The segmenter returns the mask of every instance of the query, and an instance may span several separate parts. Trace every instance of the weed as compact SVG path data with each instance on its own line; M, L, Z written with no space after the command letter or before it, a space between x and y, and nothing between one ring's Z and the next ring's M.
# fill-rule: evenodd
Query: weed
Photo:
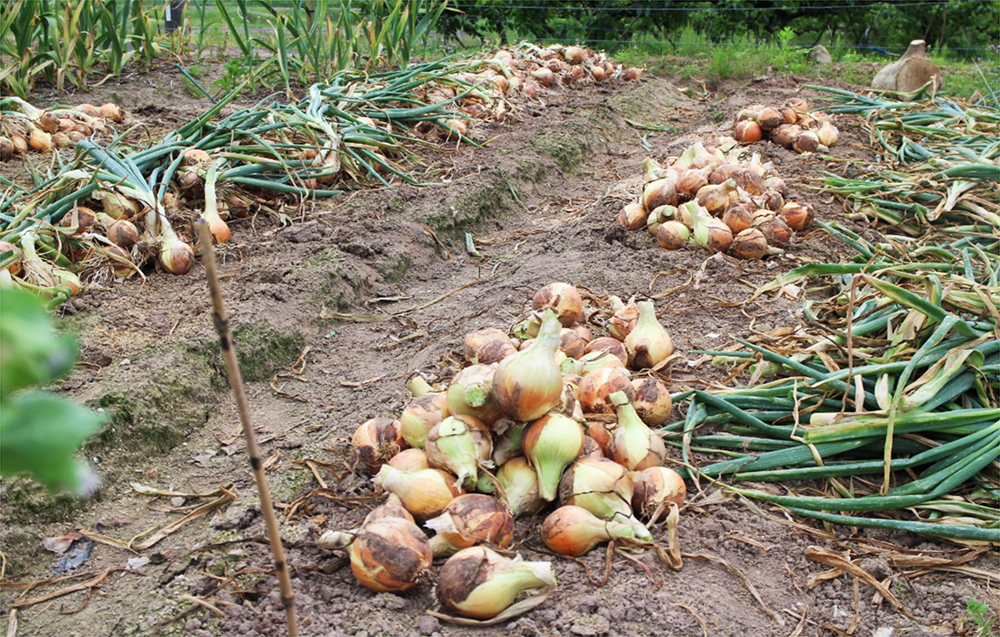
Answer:
M997 630L997 611L993 609L987 604L978 600L974 597L968 597L966 605L966 616L968 620L976 626L975 637L993 637L999 634Z

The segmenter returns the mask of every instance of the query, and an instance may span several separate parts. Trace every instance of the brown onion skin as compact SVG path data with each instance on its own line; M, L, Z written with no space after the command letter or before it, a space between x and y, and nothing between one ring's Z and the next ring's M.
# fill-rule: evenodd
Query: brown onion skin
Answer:
M730 246L729 252L733 256L740 259L749 260L754 260L763 258L768 253L768 243L766 238L762 232L755 228L749 228L737 234Z
M464 544L463 549L481 542L499 548L507 548L513 543L515 526L513 517L502 503L495 497L482 494L465 494L457 497L446 507L443 513L448 513L460 519L456 524L462 538L456 544Z
M789 149L791 149L795 141L802 132L801 127L793 124L785 124L775 129L772 133L771 140L777 144Z
M549 308L555 312L560 323L565 327L571 327L576 323L583 311L583 303L582 298L578 290L571 284L555 282L547 285L536 292L532 300L532 307L537 313Z
M616 311L608 322L608 331L610 336L620 341L624 341L625 338L634 326L638 318L638 309L634 304L630 304Z
M631 380L635 390L635 396L631 401L634 409L644 423L651 427L659 426L669 418L672 408L672 399L668 388L663 382L654 377L645 377Z
M813 152L817 152L820 146L818 138L814 131L804 131L796 138L793 144L793 148L800 153Z
M479 351L477 363L488 365L494 363L498 363L511 354L516 353L517 349L513 345L510 340L498 340L487 342Z
M771 213L754 219L753 227L763 233L769 245L784 248L789 244L792 231L782 216Z
M656 238L659 245L665 249L674 250L680 249L686 246L689 242L690 232L684 224L678 221L671 220L661 224L657 230Z
M563 328L560 333L560 344L559 348L567 357L576 359L582 356L585 352L587 344L575 330L568 328Z
M594 441L599 447L606 458L609 454L610 445L612 438L612 429L617 425L596 420L587 420L585 428L585 437Z
M618 367L593 371L585 375L580 382L579 389L579 399L585 412L596 413L609 413L614 411L614 406L608 397L613 393L620 391L624 391L630 400L635 396L635 390L627 373Z
M788 201L780 208L780 213L789 227L794 231L801 232L807 230L812 226L814 215L812 207L807 204L795 201Z
M723 215L722 220L730 229L735 235L751 227L751 212L745 204L737 202L729 206Z
M593 438L585 435L583 448L580 455L581 458L604 458L605 456L602 448Z
M623 342L628 333L626 331L621 340L610 336L606 337L600 337L590 342L587 346L584 353L588 354L592 352L601 352L608 353L616 357L622 361L623 365L627 365L628 361L628 354ZM634 325L633 320L629 328L629 332Z
M734 129L734 137L738 142L748 144L762 140L763 134L762 129L758 123L751 120L744 120L737 123Z
M431 567L433 556L431 548L425 535L415 524L404 519L388 517L366 524L353 542L350 550L352 572L363 586L377 592L404 592L415 588L424 572Z
M367 421L357 428L351 442L356 452L356 460L358 465L366 468L368 472L372 474L376 473L383 463L387 461L407 445L400 432L400 421L387 418L375 418Z

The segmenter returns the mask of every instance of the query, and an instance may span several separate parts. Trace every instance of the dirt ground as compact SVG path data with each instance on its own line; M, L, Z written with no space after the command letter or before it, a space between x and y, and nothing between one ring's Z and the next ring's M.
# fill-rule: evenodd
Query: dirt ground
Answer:
M748 263L694 249L661 250L647 233L627 233L613 221L620 207L639 192L642 159L675 155L697 139L728 132L733 112L753 102L781 103L801 90L802 78L780 77L709 87L708 94L688 97L669 78L645 76L637 83L616 82L546 92L535 102L520 101L514 123L480 123L472 132L484 145L421 151L425 186L367 190L234 223L233 239L220 253L225 291L252 409L283 527L303 635L623 635L945 635L968 630L966 599L997 603L996 592L958 574L906 574L879 557L884 548L933 555L959 555L961 548L907 534L822 526L693 486L679 526L684 568L670 572L650 552L635 556L645 568L618 557L604 587L591 583L604 575L605 551L597 550L578 562L547 554L536 533L542 519L518 521L518 551L527 560L554 560L559 584L548 602L522 617L489 629L452 626L424 613L437 608L432 577L407 595L374 594L355 583L343 554L318 549L314 541L323 530L353 528L376 503L369 478L345 470L351 457L344 441L367 418L398 415L410 397L403 383L414 371L444 381L456 370L463 333L485 326L507 328L526 309L532 292L550 281L570 281L598 297L666 294L656 304L679 352L727 346L734 339L798 324L801 300L774 296L743 304L756 287L802 263L849 258L849 250L819 230L797 237L785 257ZM20 584L52 578L53 555L42 548L41 539L81 529L125 541L178 519L213 498L141 496L133 484L184 493L209 493L227 485L236 498L136 554L101 542L74 573L82 576L30 591L32 597L89 579L94 588L17 609L17 636L82 637L172 635L257 637L284 634L284 622L255 491L212 327L204 271L199 264L185 277L158 273L88 292L65 305L63 325L78 332L84 358L62 389L113 416L111 422L86 450L105 486L87 503L47 495L26 480L3 480L0 547L6 560L0 622L7 629ZM88 101L117 100L154 136L203 111L207 104L184 94L179 74L166 70L95 89ZM760 143L758 150L788 182L794 197L814 204L822 221L843 219L841 206L814 189L819 170L839 170L842 164ZM826 567L805 557L810 545L845 551L905 603L908 616L875 599L874 590L845 575L807 587ZM875 159L855 120L839 119L843 137L831 156ZM679 360L666 371L676 389L725 373ZM724 559L760 592L761 605L735 573L700 555ZM331 312L378 315L374 322L330 319ZM464 250L464 232L473 232L480 259ZM971 565L994 570L998 564L984 555ZM671 129L652 133L625 121ZM126 571L136 556L149 562Z

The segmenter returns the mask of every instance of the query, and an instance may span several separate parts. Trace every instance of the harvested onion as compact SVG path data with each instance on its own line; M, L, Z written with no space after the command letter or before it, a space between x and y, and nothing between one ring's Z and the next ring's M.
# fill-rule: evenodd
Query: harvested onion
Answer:
M406 444L400 433L400 421L387 418L375 418L367 421L357 428L350 442L355 450L357 463L365 466L369 472L373 474L378 471L380 466L399 452Z
M536 341L529 347L504 359L499 365L493 378L493 394L500 409L511 418L522 421L529 421L542 416L559 404L562 391L562 376L554 357L560 341L560 323L550 309L546 314Z
M521 592L535 588L550 587L556 584L554 568L550 562L527 562L506 558L485 547L478 546L465 549L455 554L442 566L438 580L437 595L442 605L463 616L482 620L494 617L510 606Z
M414 523L401 518L388 517L366 524L361 530L351 545L350 556L352 572L361 584L375 592L404 592L417 586L419 578L430 568L433 558L430 545L425 535Z
M583 302L579 291L573 286L567 283L555 282L547 285L536 292L532 300L532 308L537 312L543 312L549 309L555 312L557 320L565 327L572 327L577 321L583 312Z
M630 366L634 369L653 368L672 354L674 349L671 337L657 319L653 303L649 301L638 302L639 318L637 323L626 339L625 344L628 349L630 357Z
M580 425L575 421L563 415L553 413L537 420L526 430L523 446L525 455L537 472L540 496L548 502L556 498L558 486L563 470L580 455L583 445L584 434Z
M451 501L442 514L425 522L424 526L435 531L436 535L429 540L435 558L451 556L460 550L480 543L484 543L501 548L508 548L513 541L514 527L514 519L510 512L495 497L479 494L466 494L457 497Z

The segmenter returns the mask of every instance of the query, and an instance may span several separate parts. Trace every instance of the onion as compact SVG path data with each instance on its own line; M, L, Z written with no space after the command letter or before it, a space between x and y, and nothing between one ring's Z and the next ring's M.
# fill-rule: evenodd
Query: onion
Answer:
M753 104L740 109L735 116L735 122L746 121L757 121L759 118L761 113L765 107L761 104Z
M626 205L619 213L617 219L618 223L628 230L637 230L645 226L647 221L647 212L641 203L635 202Z
M531 346L504 359L499 365L494 376L493 391L496 403L505 414L517 420L528 421L539 418L558 405L562 391L562 376L554 357L559 344L560 325L553 312L549 309L546 313L537 339Z
M768 252L768 240L758 228L748 228L738 233L734 238L730 246L729 251L731 255L737 258L747 260L754 260L763 258Z
M539 496L537 473L524 456L512 458L503 463L497 472L496 477L507 499L506 503L512 515L516 517L522 514L533 514L543 509L547 503Z
M608 413L614 410L608 397L613 393L619 391L624 391L631 396L635 394L627 370L619 368L605 368L586 373L580 382L579 393L579 398L585 412L592 413Z
M404 409L400 418L400 434L408 445L422 449L425 445L427 433L436 425L451 414L447 404L447 397L442 393L431 393L417 396L410 401Z
M595 81L601 81L605 79L606 73L603 67L599 65L592 65L590 69L591 74Z
M630 367L634 369L653 368L672 354L674 350L672 340L667 332L657 319L653 303L649 301L638 302L639 314L639 319L636 325L626 339L625 343L630 355ZM631 393L626 392L631 400Z
M555 282L547 285L535 293L532 300L532 308L537 312L543 312L548 309L554 311L559 322L565 327L571 327L577 322L583 311L583 302L579 291L573 286L567 283Z
M665 177L650 182L645 185L642 196L642 205L645 210L649 211L664 205L676 206L678 204L677 179L670 177Z
M559 348L568 358L578 358L584 354L587 345L576 330L563 327L560 331L560 341Z
M28 144L33 150L40 152L48 152L52 147L52 141L51 134L44 131L36 127L32 126L29 133Z
M97 220L97 215L93 210L87 207L77 205L63 216L58 227L72 229L71 236L77 237L84 233L89 232L91 228Z
M645 517L650 517L663 502L673 502L679 506L683 504L686 494L686 486L682 477L674 470L663 467L650 467L638 472L633 472L634 490L632 505L635 510Z
M400 433L400 421L387 418L375 418L367 421L358 427L351 439L351 444L355 450L356 455L355 464L366 466L369 472L373 474L378 471L380 466L399 452L406 444Z
M798 119L798 114L795 110L788 106L785 106L778 109L778 110L782 115L784 119L786 124L795 124Z
M823 122L816 132L820 144L829 147L835 144L839 138L839 131L831 122Z
M513 541L514 527L514 518L504 505L492 496L477 494L466 494L457 497L451 501L440 516L428 520L424 525L437 533L429 541L435 558L450 556L463 549L482 543L501 548L508 548Z
M209 228L215 242L219 244L225 243L230 237L230 229L219 213L216 189L217 175L219 166L218 162L212 161L207 169L204 188L204 195L205 207L201 219L209 224Z
M459 415L445 418L428 432L425 445L428 462L434 467L447 470L456 475L459 483L468 488L474 488L478 477L479 464L489 459L492 454L492 444L487 433L486 438L490 446L484 449L477 446L471 430L474 427L481 430L486 427L468 415Z
M714 164L710 164L701 169L694 169L686 170L677 178L676 188L679 200L686 201L695 197L699 190L709 185L709 178L714 172L718 170Z
M656 236L658 244L665 249L674 250L680 249L689 243L690 235L690 231L681 221L672 220L664 222L660 225L657 231Z
M98 109L100 116L107 120L114 122L119 122L123 119L121 110L118 105L109 102L102 105Z
M647 217L647 229L655 238L659 225L669 220L675 220L679 210L675 206L663 205L652 210Z
M634 326L638 318L638 310L634 303L629 304L617 310L609 320L607 326L610 336L622 342ZM614 347L610 344L605 345L602 341L601 351L608 351L608 347ZM588 347L588 351L594 351L593 348Z
M134 245L139 241L140 235L138 228L132 223L126 219L115 219L103 213L96 213L96 220L105 228L105 236L114 244L126 250L130 249Z
M555 553L562 555L577 556L584 555L602 542L618 538L625 538L640 541L647 541L649 530L637 522L614 520L602 520L581 507L568 505L557 509L547 517L541 528L541 537L546 546Z
M796 97L788 100L785 105L792 108L797 114L804 114L809 112L809 103L803 98Z
M624 80L636 80L640 77L644 70L639 68L634 67L630 67L623 70L622 76Z
M623 365L627 364L628 356L627 351L622 341L617 338L609 337L601 337L592 341L586 347L585 354L590 354L595 352L611 354L621 360ZM630 332L635 321L631 321L626 326L628 330L624 333L623 339ZM638 314L636 308L636 320ZM609 321L609 332L611 325ZM635 306L628 306L634 308Z
M561 414L550 414L533 422L526 431L523 445L525 456L535 469L538 477L539 493L544 500L551 501L555 499L560 478L565 467L575 460L582 450L584 435L579 423Z
M440 515L450 501L462 493L461 489L457 487L455 476L445 471L431 468L413 472L404 472L384 463L374 479L375 484L398 496L407 510L418 520L424 520Z
M66 148L72 145L73 143L67 134L62 132L52 133L52 144L58 148Z
M20 134L11 134L11 143L14 154L22 154L28 151L28 141Z
M351 545L350 556L352 572L363 586L377 592L403 592L416 587L419 579L430 567L433 559L431 548L426 536L414 523L401 518L388 517L371 522L363 527Z
M581 451L580 458L604 458L605 456L602 447L592 437L584 435L584 445Z
M464 340L463 355L467 361L473 364L481 362L478 359L483 348L495 341L503 342L511 346L511 352L516 351L513 347L507 334L501 330L495 328L485 327L466 334Z
M672 410L672 401L670 393L666 385L655 377L647 377L639 379L633 379L632 383L635 390L635 394L631 402L636 412L644 423L652 427L659 426L668 419Z
M769 245L783 248L787 246L791 238L791 229L781 215L768 211L761 210L756 212L753 219L753 227L763 233Z
M784 206L785 202L783 195L778 190L768 190L762 199L762 207L769 210L776 211L780 210Z
M550 562L530 562L508 559L485 547L477 546L460 551L447 560L441 569L437 586L437 596L442 605L463 616L481 620L495 617L511 605L516 597L522 592L531 589L555 586L556 582L554 568Z
M531 77L538 81L541 86L547 87L553 84L555 80L555 76L551 68L545 67L541 67L530 72Z
M815 132L807 130L801 133L795 140L793 144L793 149L800 153L817 152L820 148L820 142Z
M802 132L801 126L789 124L785 124L774 130L771 136L772 141L781 146L791 149L795 141Z
M774 108L770 107L766 107L761 110L758 116L757 121L763 131L770 131L785 123L785 119L783 115Z
M639 470L654 466L661 466L666 456L665 445L661 436L648 428L641 420L624 392L617 392L610 397L616 406L618 418L618 427L610 443L610 457L629 470Z
M393 493L389 493L385 502L381 505L373 509L364 519L362 526L381 519L390 518L397 518L406 520L412 523L415 523L413 516L407 511L399 497ZM421 451L419 450L406 450L409 451Z
M709 177L709 184L720 184L735 176L742 168L740 164L729 162L719 166L713 171Z
M559 490L560 504L580 506L601 519L624 521L632 517L631 503L633 495L632 479L624 467L614 461L604 458L582 458L573 463L562 477Z
M404 472L410 473L430 468L425 451L419 448L410 448L399 452L388 461L388 464L394 468Z
M11 139L4 136L0 136L0 161L8 161L14 157L14 147Z
M733 179L729 179L721 184L713 185L706 185L697 191L696 198L699 205L703 207L712 215L722 215L731 203L735 202L738 195L737 182Z
M780 214L784 219L788 226L794 231L801 232L807 230L812 226L814 214L812 208L807 204L794 201L789 201L780 208Z
M181 240L173 230L166 217L162 212L150 211L159 225L159 232L158 239L160 240L159 261L164 270L172 274L179 275L187 273L190 269L194 262L194 250L189 244ZM147 220L146 231L150 232L150 225Z
M744 120L736 123L734 131L734 137L738 142L747 144L759 141L763 135L761 127L757 122L750 120Z
M495 375L498 369L496 365L489 365L477 364L465 368L459 371L453 378L447 389L447 404L449 412L454 415L470 415L487 424L491 424L503 415L494 400L496 388L495 383Z
M731 204L722 217L722 221L728 226L734 235L735 235L751 227L751 212L745 204L737 203Z
M563 56L567 63L572 64L581 64L584 60L586 56L584 49L579 46L574 45L566 47L563 51Z

